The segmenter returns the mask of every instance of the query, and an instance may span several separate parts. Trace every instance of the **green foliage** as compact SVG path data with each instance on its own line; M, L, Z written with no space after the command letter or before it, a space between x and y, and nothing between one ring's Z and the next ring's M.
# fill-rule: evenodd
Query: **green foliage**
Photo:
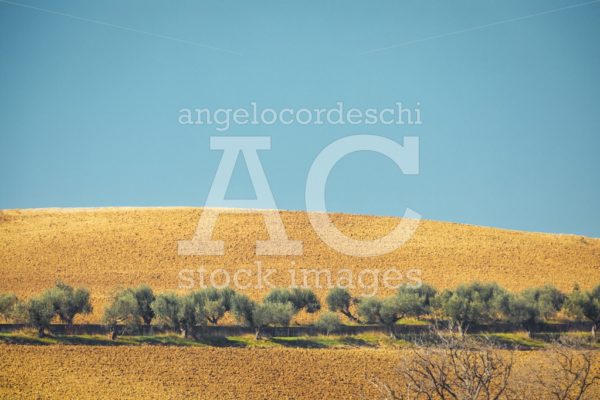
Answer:
M156 317L161 325L176 330L181 330L185 338L193 336L194 328L199 325L206 325L207 321L206 303L212 303L207 298L205 291L196 291L183 296L179 296L173 293L166 293L158 295L152 304L152 309Z
M522 294L518 295L513 295L509 297L508 310L508 318L511 323L523 326L528 332L531 331L540 318L540 309L534 298Z
M326 300L329 310L333 312L339 312L344 315L348 318L353 321L358 322L358 319L354 316L350 310L350 308L354 301L349 291L344 288L337 287L330 290L326 298Z
M77 314L88 314L92 312L92 306L90 302L90 293L88 289L84 288L78 288L76 289L60 281L56 283L55 287L48 290L45 294L50 300L56 313L61 321L65 323L69 326L73 326L73 320Z
M246 326L252 327L255 331L257 339L261 337L262 330L268 326L287 326L295 313L295 309L291 302L284 303L277 301L272 296L271 301L266 301L261 304L256 303L244 295L236 294L233 298L232 310L235 317L238 322Z
M218 301L209 301L211 300L205 302L204 307L205 312L207 320L213 324L216 325L221 318L225 315L226 310L222 302Z
M231 311L233 299L235 293L232 289L228 288L219 289L210 287L202 290L197 293L201 296L207 320L211 323L216 325L221 318L226 314L224 313Z
M380 322L379 317L380 312L382 305L382 300L378 298L372 297L368 297L360 300L357 307L358 313L361 318L365 323L374 324Z
M584 317L592 322L592 333L595 337L600 326L600 284L589 291L581 291L577 286L573 291L568 298L565 305L566 310L572 315L578 317Z
M276 288L270 291L268 295L266 296L264 301L267 303L276 303L283 304L290 303L293 308L293 312L297 313L303 309L309 313L313 313L319 311L321 307L320 303L312 290L307 288L300 288L296 287L291 289L281 288Z
M103 318L105 323L111 326L113 340L117 338L117 324L124 324L127 329L133 330L138 328L142 324L143 320L139 308L137 300L132 290L126 289L115 294L110 305L105 310Z
M290 299L294 309L299 310L304 309L308 313L315 313L321 309L321 305L316 295L311 289L307 288L300 288L296 287L291 289L291 297Z
M546 285L542 287L525 289L522 293L522 296L530 302L535 305L539 312L539 317L543 319L548 319L554 317L558 311L560 311L566 299L566 296L552 285Z
M236 294L232 299L232 311L236 320L243 326L255 327L256 325L254 319L254 311L256 307L256 303L247 296L240 294Z
M339 330L342 325L341 321L337 313L333 312L323 312L320 316L315 322L315 327L321 331L328 335L335 332Z
M181 329L186 337L190 335L195 325L206 325L207 321L213 324L217 324L219 320L223 317L225 313L231 310L235 293L232 289L227 288L223 289L207 288L189 294L183 297L179 297L172 293L162 294L158 296L152 305L153 310L159 320L163 325L177 330Z
M519 294L509 296L507 315L510 322L524 327L529 333L541 320L550 318L556 315L563 305L565 301L565 296L557 289L551 285L547 285L542 287L526 289Z
M395 331L394 326L400 320L408 316L417 316L426 311L422 305L424 298L415 293L411 293L403 292L401 296L396 296L380 299L372 297L362 299L358 305L358 313L363 320L368 323L374 323L383 325L387 327L391 337L395 337Z
M418 317L430 313L431 309L431 305L436 292L431 286L424 285L415 288L407 286L403 286L399 288L396 296L388 297L383 299L373 298L365 298L360 301L358 305L358 313L363 320L368 323L374 323L383 325L387 327L391 336L395 337L394 325L403 318L410 317Z
M200 290L187 295L182 298L182 308L180 321L185 337L188 337L193 334L194 327L198 325L206 325L207 321L207 316L205 308L205 296Z
M136 300L138 307L138 312L140 316L146 325L150 325L152 320L155 316L154 312L152 308L152 304L155 299L153 291L149 286L145 285L141 285L131 290Z
M432 310L432 306L436 295L436 291L433 287L423 284L418 287L402 286L398 289L396 298L398 299L400 309L404 315L402 316L421 317L419 316L430 314Z
M488 323L499 319L503 316L507 314L508 310L509 297L506 291L498 285L494 283L480 283L476 282L468 285L460 285L454 290L447 290L441 293L435 300L436 306L440 308L443 314L451 320L458 328L463 335L466 332L471 324L479 324Z
M355 321L360 322L350 311L354 306L363 322L386 326L393 337L396 323L405 318L418 318L438 311L465 335L471 324L485 324L504 318L531 331L540 321L554 317L562 308L573 316L586 318L592 322L594 334L600 327L600 284L589 291L581 291L577 286L568 297L551 285L524 290L520 293L511 295L495 283L471 283L437 294L433 287L426 285L417 287L403 286L392 297L355 299L347 289L336 287L327 294L326 301L330 312L323 313L315 322L315 326L328 334L341 326L338 312ZM232 312L239 324L254 328L258 338L266 326L287 326L294 315L302 310L313 314L322 307L313 291L306 288L275 288L267 295L262 303L255 302L229 288L206 288L181 297L171 292L155 296L151 288L145 285L134 288L125 289L115 294L105 311L103 321L112 327L115 336L117 326L124 325L129 329L136 329L144 324L149 325L155 316L160 324L175 330L181 330L187 338L197 325L216 324L228 312ZM90 292L82 287L77 289L58 281L56 286L25 303L20 303L13 294L0 294L0 318L18 320L20 316L37 329L40 336L48 329L54 316L71 326L76 315L91 312Z
M173 293L165 293L157 296L155 300L152 304L152 308L160 324L174 330L180 330L181 326L182 310L183 310L182 301L180 297Z
M51 298L47 295L43 295L39 297L31 299L27 304L27 308L28 322L34 327L38 329L38 337L45 337L45 330L50 328L50 324L55 314L55 310Z
M14 294L10 293L0 293L0 316L5 320L13 320L15 317L16 309L19 303L18 298Z
M290 303L272 303L266 302L261 304L258 304L254 310L254 321L257 327L262 328L268 326L288 326L291 319L294 314L294 306Z

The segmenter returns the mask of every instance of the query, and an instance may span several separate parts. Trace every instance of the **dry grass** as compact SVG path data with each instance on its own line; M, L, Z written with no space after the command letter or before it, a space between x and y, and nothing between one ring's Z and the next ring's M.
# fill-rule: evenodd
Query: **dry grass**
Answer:
M473 280L495 281L512 290L549 283L568 291L576 281L586 288L600 281L600 240L568 235L553 235L510 231L457 224L423 221L412 239L397 251L381 257L361 258L344 256L328 248L314 233L305 213L284 211L282 215L289 237L304 241L304 255L299 257L258 257L254 256L255 240L268 238L261 216L230 215L219 218L214 238L226 241L225 257L182 257L177 255L177 241L190 239L195 229L201 210L188 208L142 209L120 209L0 211L0 292L11 291L22 297L29 297L61 280L91 289L96 312L82 320L98 321L107 297L115 288L147 283L158 291L177 290L179 270L203 267L210 271L222 267L232 273L239 267L253 267L256 260L262 261L264 266L278 268L272 283L283 286L290 284L288 268L329 268L335 276L341 268L350 268L355 275L364 268L383 269L394 267L404 271L414 268L421 269L426 282L442 289ZM0 398L167 398L372 398L378 394L368 377L376 376L383 381L394 381L394 369L406 350L375 349L222 348L165 346L52 346L0 345ZM337 214L333 218L338 227L355 238L376 238L390 231L398 219ZM531 375L549 362L543 351L517 353L517 367ZM245 292L257 299L265 291L250 289ZM316 292L322 297L325 289Z
M265 268L278 268L272 279L273 284L284 286L290 283L288 268L330 268L334 278L341 268L349 268L356 274L363 268L386 269L392 266L406 272L412 268L422 269L424 281L440 289L475 280L495 281L511 290L518 290L531 286L551 283L564 290L570 290L576 281L586 288L600 281L600 240L570 235L555 235L512 231L442 222L422 221L416 233L409 242L396 251L381 257L363 258L345 256L328 248L314 233L305 212L281 212L289 237L304 241L304 255L293 257L257 257L254 253L256 239L268 239L261 215L224 215L220 217L213 237L225 241L225 257L185 257L177 255L177 241L191 239L202 210L189 208L109 208L82 210L0 210L0 292L11 291L22 297L27 297L53 285L58 278L73 285L89 287L92 291L95 312L85 320L98 321L106 298L117 287L147 283L159 291L177 290L179 271L184 268L193 269L204 267L209 271L222 267L232 273L241 266L255 268L254 261L261 260ZM399 221L395 218L336 214L333 218L339 229L356 238L377 238L390 231ZM249 289L246 293L257 299L265 291ZM327 291L316 289L321 297Z
M246 398L357 398L364 391L373 395L374 391L365 379L365 374L375 368L386 371L388 378L398 359L398 355L387 351L272 349L267 350L160 347L122 347L116 348L84 346L48 346L0 346L0 398L34 398L42 392L45 399L76 398L80 399L103 398L133 399L217 398L223 399Z
M399 377L394 371L407 350L367 349L354 350L280 349L187 348L168 346L98 347L94 346L14 346L0 345L0 398L21 399L39 398L50 399L76 398L81 399L102 399L106 398L133 399L217 398L224 399L260 398L295 399L334 398L378 398L378 389L369 382L374 377L383 382L398 384ZM547 371L549 360L541 351L516 353L514 375L516 379L525 382L520 376L533 380ZM590 398L600 395L597 385L590 394ZM522 398L541 398L532 392ZM529 391L526 385L522 390Z

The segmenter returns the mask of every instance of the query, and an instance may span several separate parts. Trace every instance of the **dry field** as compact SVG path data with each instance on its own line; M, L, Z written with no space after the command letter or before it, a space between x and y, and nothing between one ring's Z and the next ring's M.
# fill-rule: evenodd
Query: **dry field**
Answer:
M269 239L261 215L221 215L212 238L225 240L225 257L177 256L177 240L191 240L202 209L191 208L108 208L92 209L6 210L0 213L0 292L11 291L22 297L27 297L53 285L58 278L72 285L88 287L92 292L95 312L85 320L98 322L106 298L115 288L146 283L158 291L177 290L179 270L205 268L208 272L222 267L232 274L240 267L256 268L255 260L261 261L263 268L277 268L271 280L274 284L284 286L290 283L289 269L325 268L330 270L334 283L341 268L353 270L355 283L358 273L364 268L380 269L396 268L404 272L420 268L424 281L441 289L474 280L495 281L511 290L518 290L530 286L551 283L564 290L570 290L576 281L586 288L600 282L600 240L580 236L531 233L423 220L411 240L396 251L380 257L362 258L346 256L333 251L316 236L304 212L281 212L289 238L304 241L304 255L291 257L255 257L255 241ZM398 222L398 218L334 214L333 219L341 230L355 238L374 239L390 231ZM265 290L249 289L245 292L255 298L264 294ZM322 297L326 290L316 288L316 292Z
M197 398L240 399L246 398L277 399L381 398L378 391L370 382L372 376L392 385L398 381L393 369L401 362L403 350L376 350L258 349L154 347L148 346L125 347L63 346L14 346L0 345L0 398L21 399L39 398L50 399L115 399L164 399ZM541 351L517 353L513 375L522 383L534 379L547 368L548 360ZM590 397L600 396L597 385ZM540 398L531 392L526 398Z
M569 291L576 281L586 288L600 282L600 240L570 235L554 235L511 231L449 223L422 221L415 235L400 249L381 257L361 258L344 256L328 248L314 233L305 212L283 212L282 216L289 237L304 242L304 255L295 257L257 257L254 253L256 239L268 239L265 227L259 215L224 215L219 220L213 238L225 240L225 257L183 257L177 255L177 241L191 239L202 210L189 208L126 208L79 210L0 210L0 292L12 291L23 298L38 293L60 279L72 285L88 287L92 292L95 312L79 321L99 321L107 297L115 288L147 283L158 291L177 290L179 270L205 268L208 272L223 268L233 274L240 267L256 269L255 261L260 260L264 268L277 268L270 281L283 287L290 284L289 269L326 268L335 280L340 269L350 269L356 275L365 268L384 270L390 268L402 270L421 269L424 282L443 288L474 280L495 281L511 290L549 283ZM0 345L0 398L86 399L91 398L224 398L374 398L378 393L367 377L376 376L386 382L394 382L393 372L406 350L380 349L221 348L162 346L52 346ZM335 214L333 219L341 230L355 238L373 239L391 231L399 219ZM517 353L516 372L530 374L519 381L530 382L531 373L543 368L548 361L543 351ZM252 288L244 291L256 299L266 291ZM315 288L318 295L323 296L327 289Z

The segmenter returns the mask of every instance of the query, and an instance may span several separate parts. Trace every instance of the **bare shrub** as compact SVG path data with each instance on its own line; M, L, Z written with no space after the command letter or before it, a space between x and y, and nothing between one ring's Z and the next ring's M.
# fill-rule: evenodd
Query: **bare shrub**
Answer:
M600 373L595 365L597 364L598 352L593 350L581 350L562 345L555 345L548 351L549 355L549 363L547 377L539 379L540 394L544 394L543 398L551 398L559 400L578 400L591 399L590 389L596 384L600 382Z
M439 347L415 347L408 352L397 371L403 384L398 388L377 380L372 381L380 390L385 399L413 400L422 399L500 400L513 398L509 390L513 364L513 353L509 351L498 351L487 344L477 343L467 340L458 340L451 337L443 339L443 344Z

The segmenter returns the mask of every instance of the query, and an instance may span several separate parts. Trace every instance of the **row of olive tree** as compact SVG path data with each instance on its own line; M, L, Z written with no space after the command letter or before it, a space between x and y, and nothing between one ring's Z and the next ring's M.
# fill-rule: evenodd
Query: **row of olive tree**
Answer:
M164 293L156 296L151 288L146 285L119 290L112 297L104 311L103 322L109 327L113 340L118 337L120 330L138 331L141 327L147 332L155 318L159 325L179 331L186 337L193 336L195 326L216 325L230 311L238 323L253 328L258 339L266 326L287 326L295 314L303 310L311 314L320 310L321 306L314 292L309 289L297 288L288 289L282 288L273 289L264 299L262 303L255 302L245 295L239 294L229 288L207 288L183 295L172 293ZM25 302L20 302L14 294L0 294L0 317L17 322L27 322L38 330L38 336L44 337L52 322L57 320L67 324L67 331L71 331L76 314L89 314L92 310L89 290L81 288L75 289L59 281L56 286Z
M585 318L592 322L592 334L596 336L600 323L600 284L590 291L583 291L576 287L568 296L549 285L512 294L494 283L479 283L475 282L440 292L425 284L418 287L401 286L395 295L383 298L372 297L354 298L346 288L333 288L325 298L330 311L321 314L314 325L328 334L340 328L341 322L338 313L355 323L379 324L387 328L391 336L395 336L395 325L404 318L418 318L428 315L434 318L447 320L454 329L464 336L471 326L501 321L507 321L530 332L542 321L553 318L560 311L577 318ZM167 293L156 295L148 285L116 291L105 311L103 320L110 327L113 338L117 337L120 325L128 329L149 328L155 318L160 325L179 331L186 337L193 335L194 327L218 323L229 311L239 324L253 328L258 339L266 326L287 326L295 314L303 310L309 313L319 311L321 306L316 296L309 288L275 288L259 303L228 288L208 288L182 295ZM42 337L53 320L60 320L71 329L76 314L89 314L92 310L89 290L82 288L76 289L59 281L56 286L25 302L21 302L12 294L0 294L0 316L7 320L28 321Z
M589 291L582 291L577 287L567 296L551 285L526 289L519 293L512 294L494 283L480 283L476 282L438 293L433 287L424 284L418 287L401 286L394 296L383 298L370 297L354 298L347 289L337 288L330 291L326 299L330 312L338 312L354 322L379 324L387 327L391 336L395 336L394 326L403 318L417 318L428 315L436 319L447 319L451 327L464 336L472 325L479 325L496 322L506 321L523 328L529 333L541 322L555 317L560 311L576 318L584 318L592 322L592 335L596 336L600 323L600 285Z
M266 326L287 326L294 315L303 310L311 314L320 310L321 306L315 294L309 289L296 288L288 289L281 288L273 289L265 298L262 303L257 303L246 296L238 293L229 288L207 288L182 295L174 293L165 293L155 296L149 287L144 286L134 289L125 289L116 294L105 311L104 318L105 323L110 326L113 340L117 338L119 326L123 325L127 328L136 329L143 325L149 326L155 317L159 325L181 332L184 337L194 336L194 327L210 324L216 325L229 311L240 324L253 328L258 339L263 331Z
M295 314L303 310L311 314L320 310L321 306L314 292L310 289L296 288L289 289L281 288L273 289L264 299L262 303L255 302L245 295L239 294L229 288L207 288L183 295L172 293L164 293L156 296L151 288L145 284L134 288L128 288L117 291L104 311L103 321L109 328L113 339L117 338L120 330L138 331L141 327L147 331L156 318L159 325L179 331L186 337L193 336L195 327L210 324L216 325L230 311L238 323L253 328L258 339L266 326L287 326ZM76 314L89 314L92 310L89 291L83 288L75 289L59 281L55 287L50 289L26 302L21 302L14 294L0 294L0 318L17 322L27 322L38 330L38 336L43 337L53 321L58 320L66 324L70 332Z
M0 315L6 320L12 320L18 322L28 322L37 329L39 337L44 337L46 329L50 327L51 323L55 318L66 324L69 331L72 329L75 316L78 314L88 314L92 312L92 307L90 301L90 291L84 288L74 288L62 282L57 282L55 287L46 290L39 296L32 298L25 302L20 301L14 294L0 294Z

